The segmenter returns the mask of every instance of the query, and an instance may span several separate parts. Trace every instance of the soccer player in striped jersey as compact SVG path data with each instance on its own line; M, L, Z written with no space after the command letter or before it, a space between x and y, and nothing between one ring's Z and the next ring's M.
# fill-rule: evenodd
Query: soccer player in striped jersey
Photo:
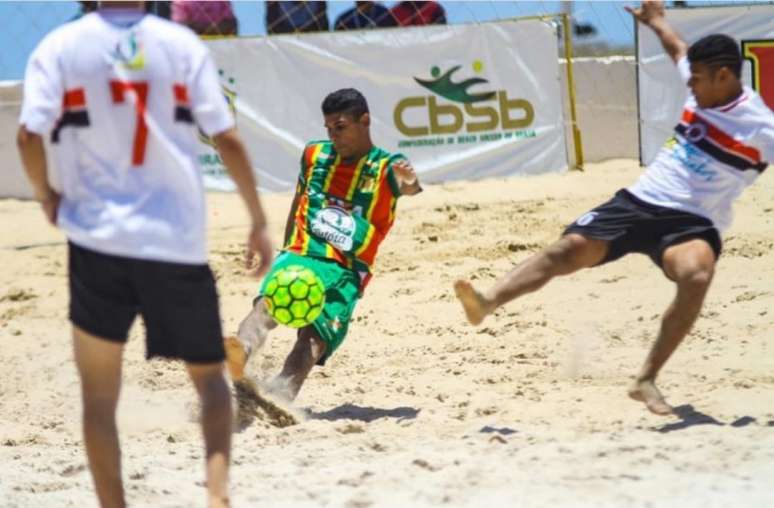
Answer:
M313 324L299 330L296 343L270 388L275 394L294 400L314 364L323 365L344 340L353 311L372 275L372 267L380 244L389 232L395 218L396 204L400 196L418 194L421 188L414 169L402 155L389 153L373 144L370 135L370 116L366 99L356 89L342 89L329 94L321 104L325 124L330 140L309 142L303 151L296 191L287 220L283 253L277 257L266 280L276 270L289 265L302 265L310 268L320 277L326 288L326 300L322 313ZM233 380L242 380L248 356L263 345L268 331L276 326L259 295L253 303L253 308L240 325L237 336L226 338L227 363Z
M755 91L743 85L740 79L742 60L738 45L731 37L719 34L706 36L688 47L666 20L662 2L644 2L640 8L627 10L655 32L691 92L674 133L636 183L618 192L613 199L581 216L567 228L560 240L523 262L488 290L478 291L465 279L455 282L455 291L471 324L477 325L496 308L516 298L539 289L554 277L615 260L631 252L647 254L677 286L676 296L665 312L655 343L629 391L631 398L645 403L648 409L657 414L669 414L673 411L655 384L658 373L695 322L710 284L721 249L721 234L731 223L733 201L756 180L774 158L774 115Z
M247 241L248 263L256 253L262 259L257 271L264 271L271 263L272 249L249 160L225 101L215 66L206 47L190 29L144 13L142 2L102 2L99 9L48 34L31 55L26 71L18 143L25 169L48 220L66 232L69 243L70 318L73 324L74 355L81 381L85 448L101 507L125 507L119 443L115 415L120 390L122 355L130 326L139 312L146 327L146 355L183 359L201 401L209 507L228 506L227 487L232 425L230 396L222 365L225 357L214 277L207 264L205 199L201 174L196 163L198 127L213 139L246 204L253 225ZM49 182L43 137L50 135L61 185L56 192Z

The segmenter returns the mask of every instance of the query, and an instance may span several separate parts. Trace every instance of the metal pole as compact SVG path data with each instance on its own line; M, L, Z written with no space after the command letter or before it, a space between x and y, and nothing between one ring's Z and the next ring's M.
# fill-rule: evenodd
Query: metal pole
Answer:
M567 80L571 121L572 129L575 158L575 169L582 170L584 164L582 143L580 130L578 127L576 107L576 96L573 69L572 54L572 44L570 16L566 13L561 14L563 27L564 45L566 64Z

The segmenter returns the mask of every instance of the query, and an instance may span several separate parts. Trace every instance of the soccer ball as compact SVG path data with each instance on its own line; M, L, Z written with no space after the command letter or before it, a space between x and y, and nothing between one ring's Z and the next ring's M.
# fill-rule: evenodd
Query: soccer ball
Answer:
M321 313L325 298L325 288L318 276L310 269L300 265L290 265L275 272L266 283L263 298L268 312L278 323L294 328L300 328L311 324Z

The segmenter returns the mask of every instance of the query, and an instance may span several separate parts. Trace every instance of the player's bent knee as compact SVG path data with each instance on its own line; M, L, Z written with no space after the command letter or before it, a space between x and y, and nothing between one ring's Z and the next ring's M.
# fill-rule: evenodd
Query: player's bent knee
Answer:
M562 271L578 269L593 265L600 261L604 254L605 246L603 242L587 238L581 235L571 233L563 237L544 251L546 257L552 265Z
M699 291L705 291L711 284L714 274L714 267L710 266L698 266L684 272L683 272L677 280L678 285L684 288Z

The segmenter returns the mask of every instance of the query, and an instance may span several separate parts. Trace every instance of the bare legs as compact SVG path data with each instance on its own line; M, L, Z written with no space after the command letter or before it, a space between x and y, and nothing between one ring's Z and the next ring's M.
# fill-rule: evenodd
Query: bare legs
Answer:
M664 253L662 262L665 274L677 284L676 296L664 314L658 336L629 392L633 399L644 402L649 410L657 414L670 414L672 410L656 386L655 380L660 370L692 327L701 309L714 272L715 256L709 244L700 238L670 246ZM488 290L480 291L474 288L470 282L463 280L457 281L454 287L469 322L476 325L500 306L514 299L539 289L556 276L569 274L583 268L595 265L603 259L607 251L607 243L570 233L552 245L521 263Z
M545 249L522 262L502 278L490 289L482 292L475 290L470 282L458 279L454 286L456 294L462 304L469 322L474 325L480 324L484 318L498 307L525 294L536 291L556 276L569 274L581 269L592 266L603 260L607 252L608 242L591 239L575 234L569 234Z
M122 508L126 507L121 476L121 457L115 416L121 384L121 368L123 344L112 342L92 336L74 326L73 331L75 360L81 380L83 408L82 420L85 446L98 500L102 508Z
M673 410L666 402L655 384L655 380L660 370L690 330L699 314L714 274L715 256L710 246L705 241L696 239L672 246L665 251L663 258L664 271L677 285L676 296L663 315L659 333L635 381L629 389L629 395L634 399L644 402L649 410L657 414L669 414Z
M83 429L85 446L98 500L102 508L122 508L126 506L121 474L121 455L116 422L116 411L121 383L122 344L95 337L74 326L74 355L81 381L83 408ZM210 508L228 507L227 484L232 422L229 390L224 379L222 363L210 364L188 365L188 371L199 395L203 407L202 423L206 452L207 485Z
M269 316L262 299L257 299L252 309L239 325L237 336L232 336L224 338L227 357L226 361L230 376L235 381L241 380L244 375L244 369L251 353L262 348L268 336L268 332L277 326L276 322Z
M286 359L282 371L270 383L272 391L290 400L295 400L304 382L315 365L325 352L326 345L318 336L313 327L307 326L299 331L298 338L292 350Z
M299 330L297 341L285 361L282 371L270 382L268 387L271 393L278 395L288 400L295 400L302 386L315 364L325 353L325 343L320 339L312 326L308 326ZM227 337L225 341L227 352L227 361L232 379L239 382L244 376L244 368L251 353L263 346L270 330L276 328L277 324L268 313L262 300L257 300L253 308L240 324L236 337Z
M201 423L205 445L207 487L208 491L208 507L213 508L224 508L229 506L228 489L228 474L230 458L232 427L232 415L230 393L228 386L224 377L223 364L219 362L215 364L187 364L187 368L200 399L202 410L202 416Z

